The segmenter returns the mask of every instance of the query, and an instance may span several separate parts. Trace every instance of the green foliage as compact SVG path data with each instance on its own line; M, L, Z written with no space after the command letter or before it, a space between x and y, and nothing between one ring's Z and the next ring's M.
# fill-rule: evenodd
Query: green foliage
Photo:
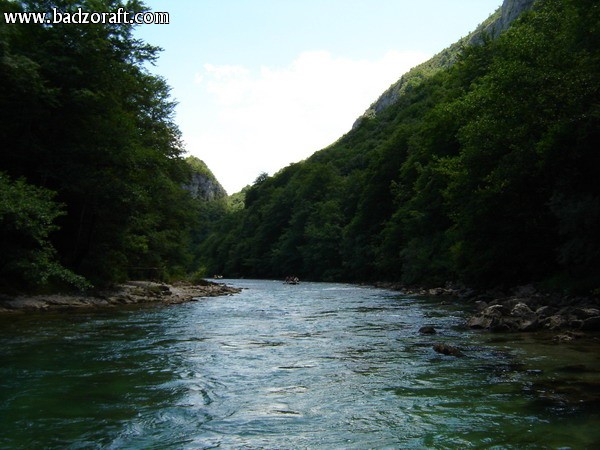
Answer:
M188 279L189 282L195 285L202 285L206 284L205 278L208 276L207 271L205 267L200 267L200 268L189 276Z
M395 104L365 119L340 140L301 163L292 165L271 177L262 176L246 193L245 208L230 214L217 224L201 246L206 252L206 264L230 275L279 276L293 273L306 278L348 280L388 279L427 285L459 280L484 287L535 281L552 285L554 280L567 280L572 291L598 288L592 281L600 270L600 186L597 182L600 103L599 7L591 0L547 0L525 15L496 40L482 35L474 41L481 45L467 47L463 41L411 73L394 88L398 97Z
M62 282L81 289L91 287L86 281L65 268L56 259L56 252L50 241L50 234L58 228L54 223L57 218L64 215L63 206L54 202L55 193L48 190L30 185L23 180L11 181L7 175L0 171L0 253L2 257L0 264L0 285L7 287L22 288L27 285L38 287L50 282Z
M248 186L239 192L228 196L227 201L227 206L230 211L236 211L244 209L246 193L249 188Z
M55 258L65 267L100 285L150 273L159 279L178 276L194 269L195 251L192 235L200 220L201 208L182 187L189 180L190 170L183 158L179 131L173 120L174 103L170 98L170 90L163 79L150 74L145 67L157 57L158 49L134 38L132 24L95 24L11 25L0 22L0 136L5 150L0 155L0 168L14 179L24 178L31 184L56 192L55 202L64 206L54 223L55 229L48 239L55 251L46 250L48 262ZM146 10L145 4L137 1L97 0L65 1L52 2L53 7L66 10L114 11L121 7L133 12ZM11 2L0 0L1 11L12 10L48 11L49 3L42 0Z
M186 163L191 167L194 172L204 175L206 178L216 183L218 182L216 178L212 172L204 162L198 158L194 156L189 156L185 158Z

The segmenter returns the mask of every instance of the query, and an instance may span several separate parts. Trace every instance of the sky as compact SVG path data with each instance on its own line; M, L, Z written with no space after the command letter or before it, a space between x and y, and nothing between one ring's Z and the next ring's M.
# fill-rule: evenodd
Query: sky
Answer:
M181 131L187 153L203 160L230 195L237 192L264 172L271 175L291 163L305 159L315 152L330 145L350 130L355 120L393 83L405 72L434 55L473 30L501 5L502 0L144 0L151 10L169 12L169 24L139 26L135 36L163 49L158 62L148 70L163 77L172 88L171 95L177 103L175 120Z

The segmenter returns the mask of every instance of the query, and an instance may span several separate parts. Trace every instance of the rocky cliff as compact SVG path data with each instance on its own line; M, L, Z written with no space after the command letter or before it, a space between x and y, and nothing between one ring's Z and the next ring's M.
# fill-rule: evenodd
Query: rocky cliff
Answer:
M536 0L505 0L499 10L493 15L494 19L488 23L485 22L472 33L469 36L468 44L477 44L481 42L483 35L488 35L493 38L497 37L504 31L510 27L511 23L521 15L525 11L530 10Z
M210 170L208 168L204 162L197 158L191 156L186 159L192 170L190 181L183 188L191 193L192 197L210 201L226 197L227 193Z
M454 63L462 46L467 45L477 45L482 42L485 35L494 38L507 29L514 20L525 11L529 10L536 0L504 0L501 7L471 33L436 55L428 61L412 69L401 77L398 81L390 86L354 123L352 128L356 127L365 118L374 117L379 113L396 102L403 92L416 86L424 79L443 69L448 67Z
M189 183L183 187L190 192L194 198L200 198L209 201L225 197L227 194L223 187L217 181L212 179L204 174L200 173L193 173Z

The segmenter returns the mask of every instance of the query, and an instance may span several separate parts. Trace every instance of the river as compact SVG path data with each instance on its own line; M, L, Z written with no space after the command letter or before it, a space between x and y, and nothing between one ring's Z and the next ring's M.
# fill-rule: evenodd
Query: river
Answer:
M463 330L465 307L458 302L403 296L387 290L343 284L311 283L288 285L275 281L223 280L244 289L241 294L178 305L0 316L0 449L204 449L213 448L276 449L451 448L600 448L600 409L597 401L600 366L599 345L554 344L532 337L493 335ZM440 355L431 348L438 341L460 346L465 354L462 358ZM437 335L421 335L418 330L425 325L435 325Z

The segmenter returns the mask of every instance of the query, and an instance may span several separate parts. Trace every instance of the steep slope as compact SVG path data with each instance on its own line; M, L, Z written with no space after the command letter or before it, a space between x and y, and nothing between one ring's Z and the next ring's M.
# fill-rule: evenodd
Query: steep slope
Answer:
M450 281L488 287L536 282L551 286L588 292L598 287L597 274L600 268L600 190L594 168L600 167L596 143L600 138L600 37L600 10L593 0L545 0L495 39L483 39L480 45L465 46L455 63L406 86L399 97L377 113L367 117L334 144L299 163L292 164L271 177L260 178L247 192L245 208L228 215L213 227L201 244L203 263L211 272L232 276L279 277L292 273L306 279L362 281L385 280L438 285ZM506 2L506 18L514 14L513 2Z
M227 194L225 190L205 163L201 160L193 156L186 157L187 164L191 167L192 172L190 181L183 188L190 192L193 198L209 201L221 199L227 196Z
M187 174L170 89L163 78L151 74L147 68L157 59L160 49L144 42L135 36L135 25L127 22L86 24L80 23L5 23L3 14L0 23L0 118L2 189L0 209L0 291L8 285L16 290L62 289L64 285L82 287L70 273L85 277L97 287L139 276L138 268L159 267L165 278L183 270L189 258L187 247L193 220L193 200L181 188ZM123 9L133 13L145 11L142 2L80 0L65 2L48 2L44 0L12 1L0 0L0 11L21 14L33 11L48 11L51 6L98 11Z
M536 0L505 0L501 7L471 33L445 49L426 62L415 67L405 74L396 82L389 87L353 124L353 129L366 117L372 118L391 105L397 102L401 95L408 89L413 89L425 79L455 63L462 48L467 45L480 45L486 37L494 39L510 27L511 23L525 11L530 10Z

